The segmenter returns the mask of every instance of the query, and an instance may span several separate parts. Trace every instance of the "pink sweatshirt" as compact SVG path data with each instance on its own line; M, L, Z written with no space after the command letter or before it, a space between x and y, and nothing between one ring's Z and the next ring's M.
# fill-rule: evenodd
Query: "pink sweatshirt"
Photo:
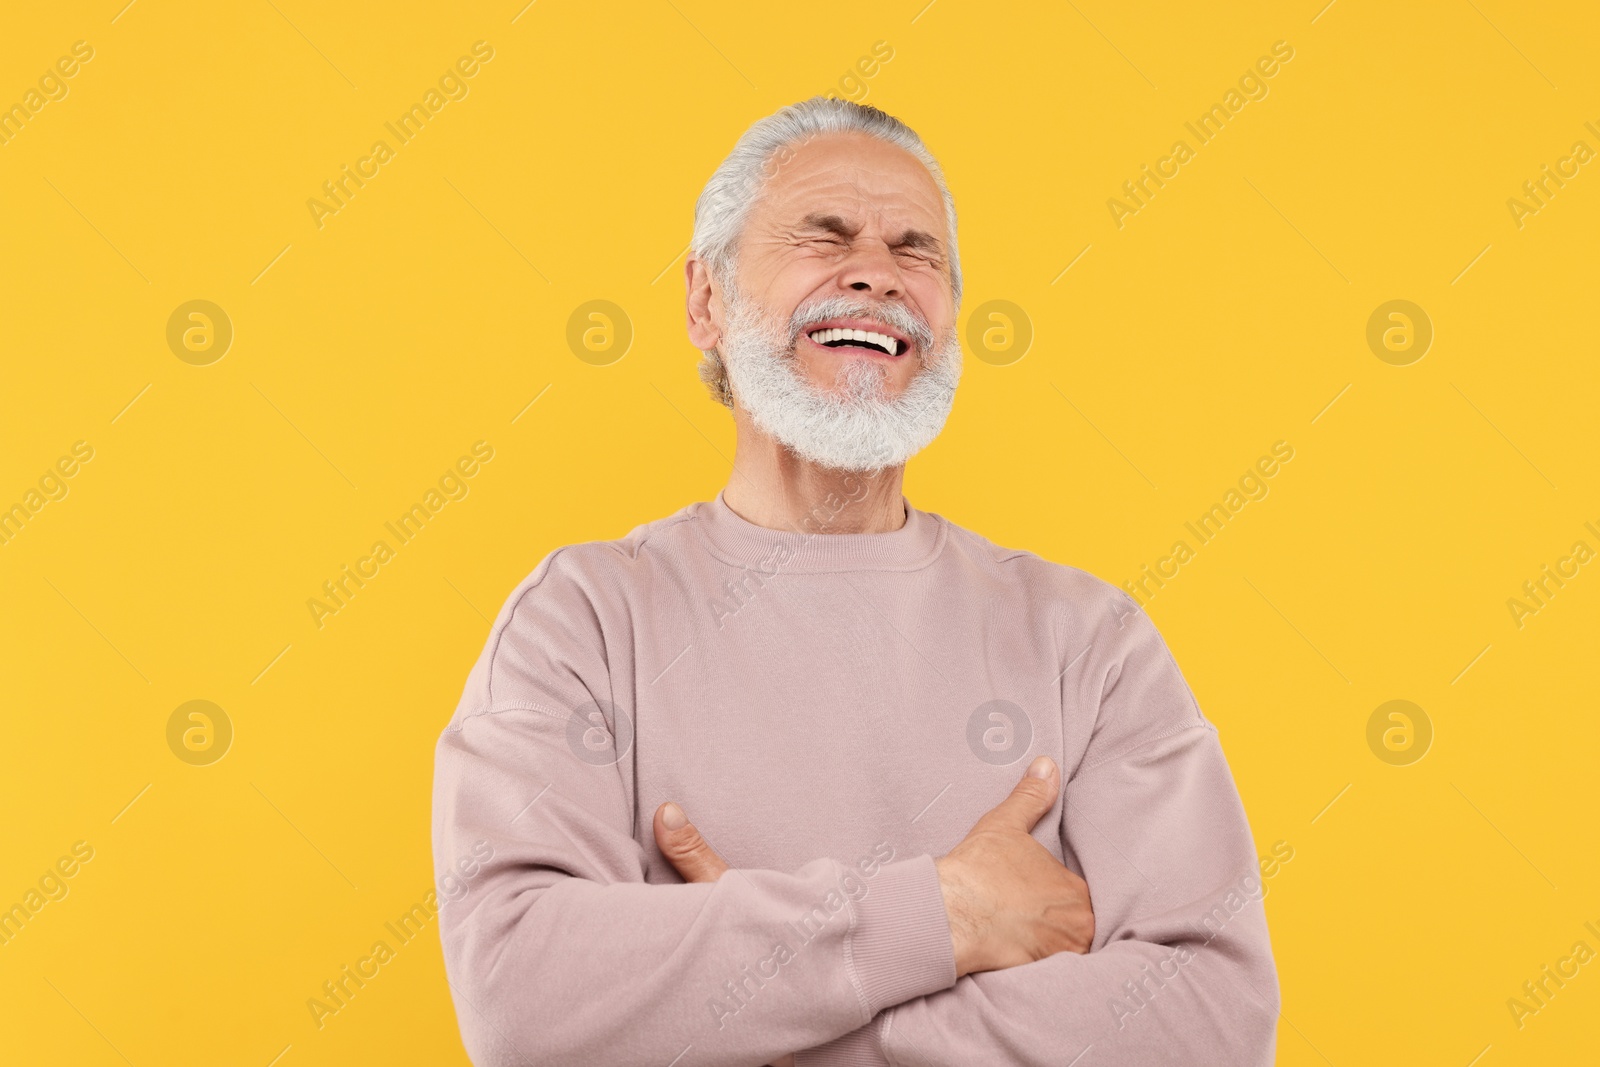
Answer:
M475 1065L753 1067L794 1051L797 1064L1257 1067L1273 1062L1279 995L1255 846L1219 741L1150 620L1124 592L1082 571L992 543L908 502L904 527L888 533L820 533L841 502L829 499L796 531L759 527L736 514L719 495L613 539L553 550L506 600L437 747L432 828L445 963L466 1048ZM1063 768L1063 795L1032 836L1089 884L1097 925L1091 950L959 978L934 859L952 849L1043 752ZM653 812L674 799L732 869L714 883L686 884L653 843Z

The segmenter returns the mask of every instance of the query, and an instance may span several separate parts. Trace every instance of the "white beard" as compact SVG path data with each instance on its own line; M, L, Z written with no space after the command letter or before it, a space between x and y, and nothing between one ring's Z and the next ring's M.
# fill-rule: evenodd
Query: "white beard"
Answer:
M867 301L841 295L801 305L786 326L763 320L758 306L741 293L730 292L723 340L719 348L735 400L748 411L757 427L802 457L824 467L870 474L902 464L937 437L949 415L962 370L962 350L954 325L935 346L930 327L902 305ZM834 382L837 392L818 388L802 377L794 352L801 335L817 323L836 317L865 317L897 329L914 343L916 356L924 361L899 397L888 399L885 387L889 368L875 359L843 356Z

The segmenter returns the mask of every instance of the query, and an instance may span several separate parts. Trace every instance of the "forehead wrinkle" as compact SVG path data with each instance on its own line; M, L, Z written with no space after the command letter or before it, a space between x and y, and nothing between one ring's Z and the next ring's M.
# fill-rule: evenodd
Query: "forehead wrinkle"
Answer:
M881 214L889 207L900 207L914 214L919 212L943 221L946 207L931 174L916 158L897 150L905 158L895 165L880 167L856 158L817 159L810 153L802 153L790 162L786 182L782 170L772 180L784 182L776 189L770 182L760 198L770 209L782 204L787 207L797 200L812 202L832 200L851 203L858 215ZM915 174L917 179L907 186L900 181L909 173ZM904 169L908 165L915 168L914 173Z

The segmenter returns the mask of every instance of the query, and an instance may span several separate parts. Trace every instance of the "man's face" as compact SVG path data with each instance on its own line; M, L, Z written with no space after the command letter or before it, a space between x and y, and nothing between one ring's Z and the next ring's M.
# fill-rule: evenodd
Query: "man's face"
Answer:
M924 167L910 154L867 135L819 136L776 155L762 196L749 214L739 249L737 278L720 292L722 311L717 347L725 363L735 402L760 430L811 462L837 469L870 472L900 465L935 438L949 415L963 360L955 328L942 195Z
M946 244L947 225L943 198L927 169L911 153L866 134L846 133L817 136L777 154L769 164L771 175L748 218L738 252L739 288L767 320L789 323L809 305L844 296L858 311L828 315L819 323L807 321L794 342L795 370L816 389L832 390L844 380L881 382L881 396L893 399L936 354L928 351L952 331L955 312ZM893 338L893 356L857 341L812 339L823 328L863 330Z

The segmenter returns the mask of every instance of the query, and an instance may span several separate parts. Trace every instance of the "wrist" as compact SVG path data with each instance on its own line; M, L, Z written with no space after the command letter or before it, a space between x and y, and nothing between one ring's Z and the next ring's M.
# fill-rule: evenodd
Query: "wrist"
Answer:
M949 988L957 979L947 911L933 856L924 853L880 865L864 892L851 896L854 916L848 955L869 1017L906 1000Z
M973 970L973 948L976 939L971 918L966 885L960 878L956 864L946 856L935 860L941 891L944 899L956 964L956 973L958 978Z

